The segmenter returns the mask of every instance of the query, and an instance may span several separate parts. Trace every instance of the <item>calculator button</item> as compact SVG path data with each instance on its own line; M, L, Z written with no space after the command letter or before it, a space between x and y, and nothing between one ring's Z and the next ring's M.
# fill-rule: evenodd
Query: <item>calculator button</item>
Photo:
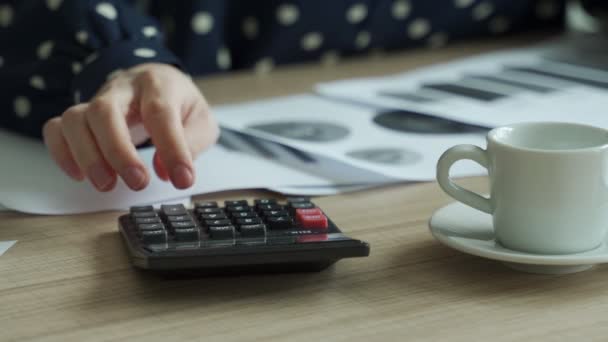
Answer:
M197 208L218 208L218 206L217 202L213 201L209 201L205 202L195 202L194 207Z
M199 214L224 214L224 212L222 209L218 208L197 208L196 211Z
M227 226L231 224L231 221L227 219L219 219L215 220L206 220L204 221L205 225L209 227L214 226Z
M201 220L212 220L227 219L227 216L223 213L215 213L211 214L204 214L200 215Z
M313 209L317 207L312 203L310 202L303 202L301 203L291 203L290 202L289 207L293 214L293 212L298 209Z
M240 226L241 225L249 225L260 224L261 222L262 221L258 218L238 218L240 219L236 219L236 223Z
M183 204L178 204L174 205L161 205L161 210L164 214L168 216L173 215L186 215L187 213L186 209Z
M130 207L130 211L131 213L140 212L154 212L154 207L150 205L146 205L148 206L132 206Z
M200 233L198 228L193 227L189 227L187 228L176 228L174 231L174 236L176 241L194 241L199 240L200 236Z
M323 214L319 215L300 215L296 217L298 221L303 228L312 229L328 229L328 222L327 217Z
M241 225L239 228L240 233L242 237L261 237L265 236L266 232L266 226L263 224L255 224L251 225Z
M277 204L277 201L274 199L257 199L253 201L255 206L267 204Z
M295 212L296 220L300 221L299 220L300 215L301 216L314 215L323 215L323 212L318 208L314 208L310 209L296 209Z
M223 213L215 213L211 214L204 214L200 215L200 218L203 220L210 220L225 219L227 218L225 214Z
M247 200L228 200L224 202L224 203L226 207L233 206L248 206L248 204Z
M283 216L279 217L270 217L266 219L269 229L274 230L279 230L290 229L293 225L293 221L288 217Z
M184 228L191 228L195 227L195 226L194 222L190 221L179 221L177 222L170 222L170 224L171 228L175 229Z
M299 209L313 209L318 207L310 202L303 202L301 203L289 203L288 208L292 215L295 215L295 211Z
M135 218L135 222L136 224L153 223L160 223L162 222L159 217L155 217L141 217Z
M247 205L239 205L237 206L228 206L226 207L226 211L231 213L238 212L245 212L252 211L251 207L250 207Z
M140 212L133 212L129 215L134 218L152 217L156 217L157 216L156 212L152 211L142 211Z
M159 230L146 230L141 232L141 238L143 242L147 244L164 243L167 241L167 234L165 230L157 229Z
M190 221L193 219L189 216L191 215L170 215L172 216L168 216L167 219L170 222L177 222Z
M287 211L283 210L270 210L266 211L263 211L262 215L265 217L274 217L285 216L289 216L289 214Z
M220 239L234 239L235 231L235 230L234 226L229 225L226 225L222 226L213 226L209 228L209 234L210 238L215 240Z
M262 212L265 211L277 211L282 210L285 208L281 205L275 204L261 204L257 206L257 210Z
M235 218L253 218L257 217L257 214L255 212L249 211L246 211L242 212L235 212L231 213L231 216Z
M155 230L164 230L165 228L165 226L161 223L144 223L146 224L141 224L137 225L137 226L140 231Z

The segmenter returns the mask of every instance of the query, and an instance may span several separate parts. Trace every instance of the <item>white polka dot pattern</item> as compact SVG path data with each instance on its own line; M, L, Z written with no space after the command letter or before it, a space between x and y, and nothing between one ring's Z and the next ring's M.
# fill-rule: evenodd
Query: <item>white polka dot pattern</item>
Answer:
M142 34L146 37L150 38L154 37L158 35L158 31L156 27L152 26L146 26L142 27Z
M29 99L24 96L18 96L14 101L14 111L17 117L22 118L23 118L27 117L30 113L31 109L31 105Z
M457 8L466 8L471 6L474 2L474 0L454 0L454 6Z
M110 3L106 2L101 2L96 6L95 11L100 15L110 20L116 20L116 19L118 15L116 8Z
M34 88L39 90L43 90L47 87L46 86L44 79L41 76L37 75L35 75L30 78L30 85Z
M323 42L323 37L321 33L317 32L310 32L303 36L301 40L301 46L304 51L313 51L319 49Z
M196 33L202 35L208 34L213 28L214 23L214 19L209 12L199 12L194 15L191 22L192 30Z
M5 28L12 24L14 14L13 11L12 7L9 5L0 5L0 27L5 27Z
M156 57L157 54L155 50L148 48L138 48L133 51L133 54L138 57L145 58L151 58Z
M409 1L405 0L398 0L393 3L391 10L391 13L393 17L394 18L400 20L404 19L408 17L411 11L411 5Z
M367 7L363 4L355 4L348 8L348 9L346 13L346 18L349 23L353 24L357 24L361 22L366 18L367 14Z
M230 68L232 63L231 58L230 51L226 48L224 47L219 49L217 53L216 60L218 67L223 70L226 70Z
M493 4L485 1L480 3L474 7L472 12L472 16L474 20L481 21L486 19L493 13L494 9L494 8Z
M319 65L334 65L347 56L364 54L371 59L377 59L377 55L414 47L440 48L457 39L464 41L482 36L502 39L504 34L517 30L523 32L538 28L551 29L563 26L562 15L569 1L577 3L583 0L446 0L442 1L422 0L284 0L260 2L244 2L227 5L229 1L189 0L178 2L147 0L42 0L34 1L0 0L0 41L10 42L10 46L0 47L0 75L5 76L5 83L15 84L0 95L1 111L7 112L10 127L29 135L38 134L45 115L59 113L65 109L60 101L56 101L54 94L65 94L68 99L88 101L102 81L120 74L120 69L146 62L179 64L195 76L207 75L215 72L250 67L252 73L266 74L286 63L316 60ZM129 75L124 74L110 82L121 81ZM149 17L158 15L162 26ZM588 0L604 4L608 1ZM21 63L32 68L20 68ZM19 117L29 117L21 123Z
M429 21L426 19L421 18L417 18L410 23L407 30L408 36L412 39L416 40L422 38L428 34L431 28Z
M52 53L54 46L54 42L49 40L41 43L38 47L37 52L37 56L42 60L48 59Z
M78 62L73 62L72 65L72 72L75 74L77 74L81 72L82 70L82 64Z
M84 45L87 42L88 38L88 34L86 31L82 30L76 33L76 39L79 43Z
M64 0L46 0L46 4L49 9L49 10L54 11L58 10L61 5L63 1Z
M299 15L299 9L295 5L291 4L283 4L277 8L277 14L276 12L278 22L283 25L287 26L292 25L298 21Z

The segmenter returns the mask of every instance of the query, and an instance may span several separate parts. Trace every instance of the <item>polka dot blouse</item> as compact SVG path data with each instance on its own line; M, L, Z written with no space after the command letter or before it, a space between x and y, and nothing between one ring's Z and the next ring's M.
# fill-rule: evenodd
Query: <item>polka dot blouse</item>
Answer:
M417 47L439 48L453 41L487 35L494 36L545 27L559 27L563 23L564 0L268 0L260 1L228 0L132 1L122 0L0 0L0 126L29 136L40 137L43 123L75 103L88 100L113 72L146 62L171 63L196 76L238 69L249 69L258 73L270 72L276 65L306 61L334 63L347 56L379 50L387 51Z

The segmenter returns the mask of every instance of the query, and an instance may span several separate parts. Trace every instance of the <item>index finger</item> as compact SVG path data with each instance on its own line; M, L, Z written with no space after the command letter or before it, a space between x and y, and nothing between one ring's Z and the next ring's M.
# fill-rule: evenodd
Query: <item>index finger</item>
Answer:
M140 111L144 125L149 133L162 162L169 172L169 176L175 188L184 189L190 187L194 182L193 161L185 136L181 116L181 96L154 77L149 78L141 83Z

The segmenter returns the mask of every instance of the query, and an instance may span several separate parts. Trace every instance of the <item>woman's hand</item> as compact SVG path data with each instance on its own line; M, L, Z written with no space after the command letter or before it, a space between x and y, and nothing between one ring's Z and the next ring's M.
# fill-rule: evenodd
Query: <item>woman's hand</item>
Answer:
M140 190L146 187L150 178L149 173L136 152L135 145L143 142L150 138L156 147L156 151L153 162L156 173L162 180L170 180L177 189L189 188L194 182L195 176L193 160L200 152L214 143L219 135L219 129L209 110L207 102L188 76L170 65L149 63L137 66L115 75L105 83L91 101L70 107L60 116L50 119L43 128L44 140L53 158L63 171L76 180L88 178L99 191L108 191L114 188L118 174L132 190Z

